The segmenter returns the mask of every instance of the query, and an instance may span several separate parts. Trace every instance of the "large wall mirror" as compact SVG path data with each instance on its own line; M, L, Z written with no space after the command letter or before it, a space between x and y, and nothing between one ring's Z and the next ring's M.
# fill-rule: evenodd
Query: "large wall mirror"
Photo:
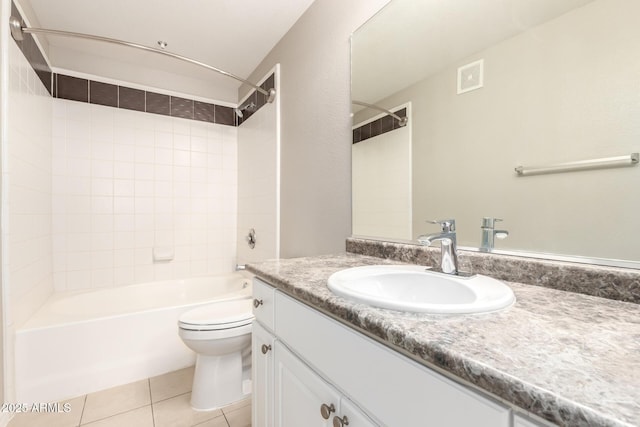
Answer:
M640 0L393 0L352 35L352 99L392 111L404 111L409 118L407 126L380 131L385 114L373 108L354 104L353 185L353 235L414 242L417 235L439 231L426 220L455 218L460 247L480 248L483 217L503 219L495 227L509 232L505 239L495 239L494 252L522 252L580 259L589 262L638 268L640 264L640 168L632 155L640 149ZM514 169L521 166L535 173L520 175ZM537 167L550 168L535 174Z

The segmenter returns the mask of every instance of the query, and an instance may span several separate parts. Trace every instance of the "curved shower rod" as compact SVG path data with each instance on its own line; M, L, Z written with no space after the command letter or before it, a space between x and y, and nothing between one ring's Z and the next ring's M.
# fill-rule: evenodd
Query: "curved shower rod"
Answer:
M10 26L12 37L17 41L23 41L25 33L46 34L65 37L79 38L126 46L167 56L199 66L216 72L234 79L250 86L267 97L267 102L272 103L276 95L275 87L267 90L233 74L193 59L184 56L135 43L111 38L87 34L40 28L32 28L23 26L21 20L11 15L10 20Z
M394 113L388 110L373 104L366 103L361 101L352 100L352 104L354 104L374 109L386 113L394 118L399 121L399 126L402 127L406 126L408 122L408 116L401 117Z

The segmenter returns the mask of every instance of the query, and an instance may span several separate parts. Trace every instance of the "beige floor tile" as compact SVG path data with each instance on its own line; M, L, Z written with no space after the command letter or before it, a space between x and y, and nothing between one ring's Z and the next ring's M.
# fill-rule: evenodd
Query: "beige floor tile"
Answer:
M251 406L244 406L232 411L224 411L225 416L228 422L230 427L251 427Z
M87 395L84 411L81 422L83 424L95 421L145 406L151 403L150 399L149 380L144 380L120 386Z
M191 393L185 394L156 403L154 403L153 408L155 427L190 427L203 422L222 416L222 411L218 410L202 412L193 410L190 405Z
M221 416L215 418L211 420L209 420L203 423L197 424L193 427L229 427L229 425L223 415L219 415Z
M70 408L69 412L57 412L53 413L43 412L32 412L16 414L9 424L9 427L76 427L79 425L85 399L85 396L84 396L60 402L59 406L60 410L64 411L64 404L69 402Z
M82 424L82 426L93 427L154 427L151 405L149 405L120 414L87 424Z
M247 398L240 401L234 403L228 406L221 408L224 414L238 409L246 406L250 406L251 404L251 398Z
M194 371L194 366L162 375L150 378L150 385L152 402L156 402L177 396L191 391Z

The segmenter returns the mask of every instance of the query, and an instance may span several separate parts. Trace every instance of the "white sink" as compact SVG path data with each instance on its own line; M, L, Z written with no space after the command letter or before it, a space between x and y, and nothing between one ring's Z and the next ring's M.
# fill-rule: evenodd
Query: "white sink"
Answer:
M516 301L512 289L502 282L486 276L476 275L469 277L455 276L426 270L424 266L402 265L375 265L345 269L330 275L327 286L334 293L345 298L373 306L403 311L443 314L458 314L481 313L500 310L508 307Z

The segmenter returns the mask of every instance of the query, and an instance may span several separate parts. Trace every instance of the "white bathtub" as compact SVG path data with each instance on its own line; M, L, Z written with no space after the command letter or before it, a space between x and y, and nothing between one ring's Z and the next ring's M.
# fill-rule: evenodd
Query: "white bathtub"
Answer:
M177 320L181 313L197 306L218 301L251 297L251 275L243 272L209 277L156 282L112 288L54 294L37 313L16 332L16 399L22 403L56 401L143 379L193 365L196 355L186 347L178 336Z

